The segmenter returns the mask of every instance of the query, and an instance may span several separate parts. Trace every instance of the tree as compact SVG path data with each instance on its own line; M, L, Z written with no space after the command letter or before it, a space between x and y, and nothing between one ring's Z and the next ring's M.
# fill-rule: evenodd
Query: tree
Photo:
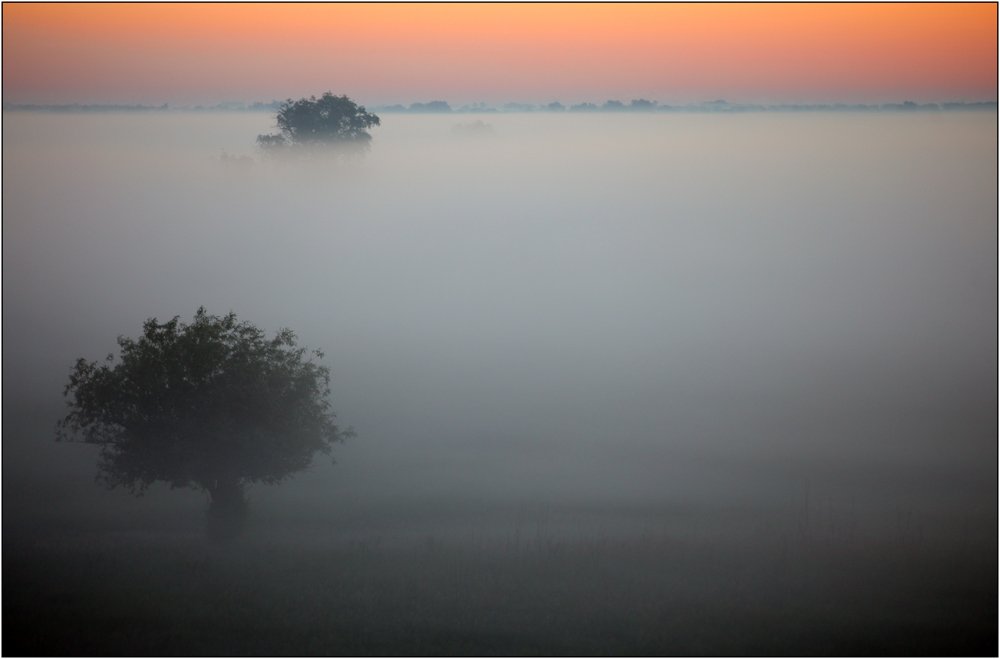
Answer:
M412 103L409 109L410 112L435 113L448 113L452 112L452 109L448 103L444 101L432 101L428 103Z
M380 117L353 102L346 95L336 96L327 91L318 99L314 96L296 101L289 99L280 105L277 117L277 126L280 130L280 134L258 135L257 145L266 153L288 152L292 149L339 146L355 151L363 151L369 147L371 139L368 129L380 125Z
M251 483L277 484L309 467L316 453L330 454L331 445L353 435L353 429L341 432L333 421L335 416L329 409L329 367L316 365L308 355L321 359L324 354L297 346L295 333L283 328L272 340L251 323L239 322L232 312L222 317L208 315L202 306L191 324L179 323L179 316L161 324L154 317L145 322L139 340L119 336L120 360L109 354L105 365L78 359L65 390L71 412L57 425L57 438L101 445L97 479L110 489L120 486L139 496L155 481L165 481L172 488L197 487L210 493L209 534L222 540L239 534L246 508L244 488Z
M657 101L649 101L645 99L633 99L628 107L630 110L637 111L651 111L655 109L658 103Z

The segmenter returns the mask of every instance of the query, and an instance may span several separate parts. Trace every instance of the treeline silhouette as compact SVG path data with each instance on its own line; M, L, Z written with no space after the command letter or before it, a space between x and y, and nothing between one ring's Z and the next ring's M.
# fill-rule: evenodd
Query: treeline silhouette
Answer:
M634 99L629 104L616 100L609 100L600 105L587 102L567 106L557 101L538 105L511 102L494 107L483 103L474 103L455 108L445 101L416 102L407 107L401 104L373 106L374 111L382 113L490 113L513 112L787 112L814 111L834 112L927 111L998 111L997 101L979 102L952 102L919 104L911 101L881 104L754 104L732 103L720 100L697 104L669 105L643 99ZM279 110L282 103L278 101L245 103L241 102L226 102L208 106L201 105L172 107L165 103L159 106L100 104L15 104L4 100L3 111L34 111L76 113L109 112L185 111L202 112L274 112Z
M438 100L427 103L414 103L407 107L401 104L372 107L375 111L383 113L489 113L514 112L776 112L821 111L863 111L868 112L891 111L939 111L976 110L997 111L997 102L976 102L972 103L958 102L919 104L908 100L902 103L872 104L756 104L730 103L722 99L698 104L667 105L645 99L634 99L627 103L616 100L609 100L600 105L588 102L567 106L557 101L541 105L517 103L508 103L495 107L482 103L476 103L453 109L447 102Z

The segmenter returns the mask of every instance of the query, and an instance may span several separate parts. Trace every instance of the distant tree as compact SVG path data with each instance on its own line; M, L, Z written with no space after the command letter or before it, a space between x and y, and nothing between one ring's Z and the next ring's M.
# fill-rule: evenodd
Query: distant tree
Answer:
M368 129L381 124L378 115L367 112L363 106L359 106L344 95L338 97L327 91L318 100L315 96L294 101L289 99L280 105L277 115L277 126L280 130L279 134L259 135L257 139L258 147L268 154L287 152L292 148L342 146L355 151L364 150L369 147L371 139Z
M494 130L491 124L487 124L480 120L475 121L467 124L457 124L452 126L452 133L458 137L469 138L476 138L493 135Z
M452 112L452 109L448 103L444 101L432 101L428 103L412 103L409 109L410 112L433 113L445 113Z
M120 360L109 354L105 365L78 359L65 390L71 412L57 425L57 438L101 445L98 480L110 489L120 486L139 496L155 481L167 482L171 488L197 487L210 494L208 528L210 536L223 540L239 534L246 510L245 487L252 483L276 484L309 467L316 453L329 454L332 444L353 435L352 429L340 432L329 409L329 368L315 364L290 330L281 330L270 340L262 330L229 314L219 318L199 308L191 324L180 323L178 317L161 324L154 318L146 320L139 340L119 336ZM310 353L322 359L321 351Z
M489 106L484 102L477 102L467 106L464 106L460 111L470 112L485 113L494 113L498 111L496 109Z
M290 145L290 144L283 135L258 135L257 140L258 147L268 153L274 153L285 147Z
M237 156L228 154L224 149L219 157L216 161L223 169L231 171L246 171L254 166L254 160L247 156Z
M580 104L571 106L570 111L578 112L583 111L595 111L598 109L596 105L588 102L585 102Z
M555 102L549 103L546 107L548 111L558 112L565 111L566 107L561 104L561 103L557 101Z
M600 108L604 111L622 111L626 109L626 106L622 102L615 100L609 100Z
M650 111L655 109L657 105L657 101L649 101L645 99L633 99L628 107L630 110L637 111Z

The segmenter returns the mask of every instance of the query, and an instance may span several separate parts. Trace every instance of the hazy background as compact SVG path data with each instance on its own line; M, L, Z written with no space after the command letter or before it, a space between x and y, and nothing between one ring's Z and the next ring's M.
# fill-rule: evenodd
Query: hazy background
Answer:
M264 163L251 149L257 134L272 132L273 117L249 113L55 115L5 112L3 126L3 534L51 529L155 526L168 518L202 523L205 495L155 488L141 501L94 485L95 448L54 442L53 425L64 405L61 394L75 358L101 359L150 317L190 319L200 304L216 315L232 311L269 332L290 326L306 346L323 349L333 372L333 408L359 435L290 483L249 491L258 524L297 516L310 525L395 509L397 525L437 505L483 512L498 506L676 507L754 511L818 507L869 515L873 530L906 513L946 536L954 524L970 525L996 546L997 499L997 130L995 113L926 114L570 115L509 114L485 117L493 132L454 131L467 117L386 115L363 163ZM252 166L221 162L222 151L255 157Z

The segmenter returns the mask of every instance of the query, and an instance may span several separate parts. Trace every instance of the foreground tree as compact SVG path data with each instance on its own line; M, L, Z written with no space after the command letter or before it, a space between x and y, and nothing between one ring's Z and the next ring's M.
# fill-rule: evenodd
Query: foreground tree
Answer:
M379 117L353 102L346 95L336 96L327 91L318 99L314 96L308 99L303 98L297 101L287 100L280 107L277 116L277 126L280 130L280 134L258 135L257 146L268 154L300 152L305 149L319 147L342 147L349 151L363 151L369 147L371 139L368 129L380 125Z
M341 433L329 408L329 368L313 363L290 330L282 330L269 340L263 331L229 313L225 317L212 316L200 307L191 324L180 323L178 317L161 324L154 318L146 321L140 339L118 338L121 354L117 365L110 354L105 365L78 359L65 390L71 412L57 426L57 438L102 445L97 479L109 488L121 486L140 496L151 483L162 480L172 487L197 487L209 492L208 531L216 539L230 539L240 532L246 511L245 488L250 483L276 484L309 467L316 453L329 454L332 444L354 434L351 429ZM322 352L309 353L322 359Z

